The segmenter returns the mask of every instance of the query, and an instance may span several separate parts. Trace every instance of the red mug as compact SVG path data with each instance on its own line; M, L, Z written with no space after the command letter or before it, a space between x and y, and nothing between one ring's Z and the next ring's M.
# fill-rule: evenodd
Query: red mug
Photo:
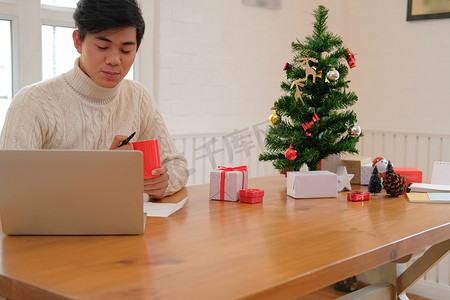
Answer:
M134 150L140 150L143 154L143 165L144 179L157 177L161 175L152 175L153 170L161 167L160 160L160 155L159 151L158 140L149 140L133 142L132 143Z

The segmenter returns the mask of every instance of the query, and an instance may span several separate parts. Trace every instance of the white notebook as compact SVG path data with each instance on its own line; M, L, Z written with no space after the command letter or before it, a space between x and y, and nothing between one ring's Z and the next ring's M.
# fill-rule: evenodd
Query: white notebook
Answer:
M437 193L450 192L450 185L435 184L421 183L412 183L409 187L410 191L413 192L421 192L425 193L432 192Z
M431 184L444 185L450 185L450 162L436 161L435 160L433 167L432 175L431 180Z

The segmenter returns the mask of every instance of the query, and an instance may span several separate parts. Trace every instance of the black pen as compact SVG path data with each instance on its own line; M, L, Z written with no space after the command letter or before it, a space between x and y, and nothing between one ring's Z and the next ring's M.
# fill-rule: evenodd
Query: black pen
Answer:
M118 147L121 147L125 145L133 138L136 133L137 132L133 132L132 134L123 141L120 143Z

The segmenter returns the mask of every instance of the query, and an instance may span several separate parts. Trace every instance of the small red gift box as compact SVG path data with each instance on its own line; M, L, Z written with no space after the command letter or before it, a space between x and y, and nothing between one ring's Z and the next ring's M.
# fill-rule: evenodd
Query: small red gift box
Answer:
M239 191L240 196L240 200L241 202L250 203L258 203L263 201L264 192L263 190L255 189L243 189Z
M360 191L355 191L357 192L347 193L347 200L352 201L362 201L369 200L370 198L370 193L364 193Z

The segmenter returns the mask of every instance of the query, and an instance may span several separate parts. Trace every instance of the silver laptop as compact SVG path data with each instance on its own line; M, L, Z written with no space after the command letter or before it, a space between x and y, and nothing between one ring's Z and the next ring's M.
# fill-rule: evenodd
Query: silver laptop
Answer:
M143 210L143 166L142 153L138 151L60 150L0 150L0 217L3 232L10 235L106 235L139 234L144 232L146 216Z

